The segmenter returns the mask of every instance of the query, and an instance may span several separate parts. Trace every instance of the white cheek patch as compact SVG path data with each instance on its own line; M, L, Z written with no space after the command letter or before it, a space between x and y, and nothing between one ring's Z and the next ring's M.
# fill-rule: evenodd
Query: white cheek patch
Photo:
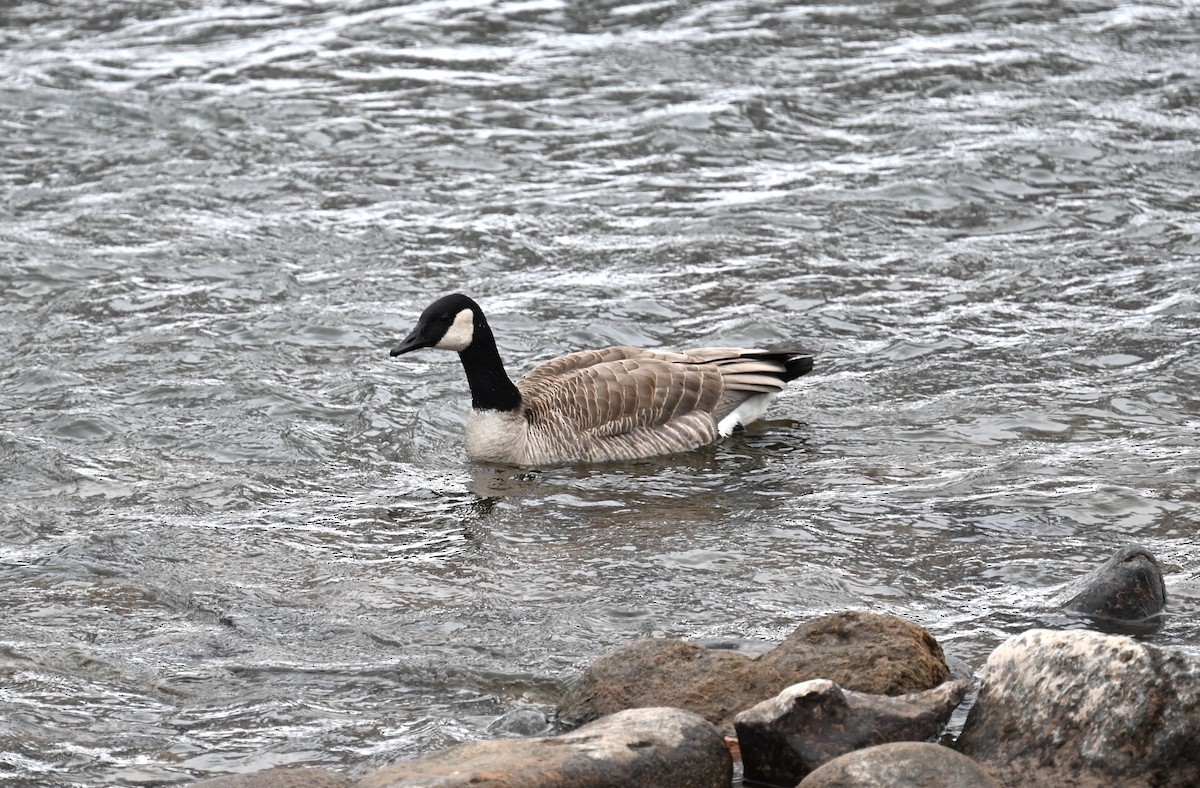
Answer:
M453 323L444 335L434 346L435 348L462 352L472 343L474 316L472 310L464 309L457 314Z

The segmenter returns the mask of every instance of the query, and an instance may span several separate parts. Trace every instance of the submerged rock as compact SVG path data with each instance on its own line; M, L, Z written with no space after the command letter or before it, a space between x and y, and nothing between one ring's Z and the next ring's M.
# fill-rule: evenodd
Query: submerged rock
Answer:
M1080 630L1063 631L1031 630L1009 639L990 655L985 668L982 686L956 744L958 750L987 766L1007 784L1029 786L1089 785L1156 786L1197 786L1200 778L1200 659L1184 652L1141 643L1130 638Z
M318 768L283 766L245 774L216 777L189 784L191 788L350 788L354 784L348 777L327 769Z
M488 726L488 732L497 734L512 736L535 736L547 733L551 726L545 713L535 707L527 706L516 708L499 717Z
M934 688L950 677L943 651L926 629L899 617L863 612L846 612L823 617L799 626L786 640L765 654L752 658L736 651L707 649L694 643L671 639L641 640L622 646L600 657L565 695L559 707L558 720L575 726L623 709L651 706L679 707L701 715L726 733L732 733L734 715L794 684L816 678L827 678L847 689L881 695L896 695Z
M493 788L605 788L609 786L658 785L679 788L729 788L733 773L732 760L722 737L712 725L690 712L667 708L640 708L617 713L557 737L471 742L387 767L368 774L358 785L362 788L463 788L482 786Z
M1000 784L973 760L942 745L922 742L898 742L875 746L845 754L821 766L802 781L798 788L927 788L1000 788Z
M1057 599L1063 608L1097 618L1101 625L1114 622L1144 623L1154 629L1161 625L1159 615L1163 612L1166 602L1166 590L1161 570L1156 559L1146 548L1136 545L1128 545L1121 548L1103 564L1072 583L1057 595Z
M860 748L896 741L923 741L939 733L971 687L967 681L953 680L927 691L896 696L877 695L844 690L832 681L817 679L790 686L778 695L736 715L734 721L747 780L792 786L826 762Z

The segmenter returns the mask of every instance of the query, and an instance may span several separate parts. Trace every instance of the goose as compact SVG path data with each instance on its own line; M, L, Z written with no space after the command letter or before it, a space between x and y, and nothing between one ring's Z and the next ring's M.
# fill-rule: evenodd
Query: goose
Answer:
M425 309L412 332L389 351L392 358L424 348L458 352L469 386L473 405L466 429L466 452L471 460L526 466L640 459L690 450L715 442L760 417L788 382L809 372L814 362L808 353L717 347L678 351L617 346L571 353L537 365L515 384L507 375L488 322L477 302L457 292L438 299Z

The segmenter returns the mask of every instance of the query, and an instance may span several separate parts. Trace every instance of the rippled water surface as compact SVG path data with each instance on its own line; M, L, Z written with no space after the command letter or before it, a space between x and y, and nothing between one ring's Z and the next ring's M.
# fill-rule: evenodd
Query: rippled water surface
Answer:
M643 635L780 639L803 619L856 607L913 617L974 668L1010 633L1059 621L1046 596L1129 541L1143 542L1168 566L1169 618L1152 643L1196 644L1200 609L1200 6L1193 1L1123 4L1102 0L812 4L758 2L185 2L93 3L6 3L0 17L0 779L31 785L164 784L293 762L333 764L353 772L489 732L495 717L522 704L552 711L559 693L598 653ZM608 343L800 345L817 353L817 367L747 433L693 454L633 464L524 471L467 463L460 440L469 402L460 367L444 354L386 355L431 299L461 289L487 308L511 372L562 352Z

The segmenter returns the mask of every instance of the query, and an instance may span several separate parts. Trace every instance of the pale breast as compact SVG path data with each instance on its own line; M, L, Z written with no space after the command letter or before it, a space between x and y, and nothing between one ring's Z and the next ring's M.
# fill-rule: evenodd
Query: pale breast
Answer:
M526 443L528 439L527 426L523 418L515 412L488 410L471 410L466 431L466 449L468 457L475 460L517 464L526 463Z

